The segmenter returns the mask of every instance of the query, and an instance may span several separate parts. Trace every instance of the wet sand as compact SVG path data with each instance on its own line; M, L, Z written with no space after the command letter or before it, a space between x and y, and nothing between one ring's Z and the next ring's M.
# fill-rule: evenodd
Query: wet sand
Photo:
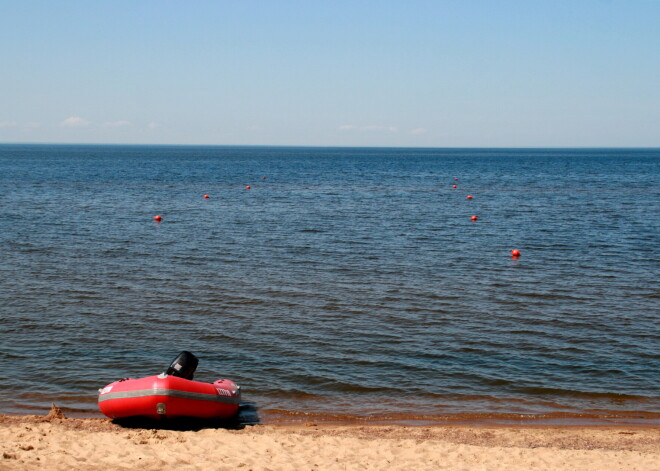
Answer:
M339 425L307 422L295 425L259 425L230 428L191 428L185 429L129 428L104 419L68 419L55 409L47 416L0 416L0 470L67 469L102 470L175 470L333 470L605 470L657 470L660 462L660 427L624 426L589 427L579 426L501 426L447 425L413 427L397 425Z

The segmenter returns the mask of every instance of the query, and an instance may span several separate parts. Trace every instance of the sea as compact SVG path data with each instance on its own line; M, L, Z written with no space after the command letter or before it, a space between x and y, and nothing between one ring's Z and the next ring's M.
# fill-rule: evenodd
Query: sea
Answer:
M242 386L243 406L253 422L365 422L419 424L466 422L561 424L660 423L660 149L497 149L57 145L1 144L0 149L0 414L45 414L53 403L73 417L101 417L97 404L98 389L117 379L161 374L180 351L189 350L200 359L195 380L232 379Z

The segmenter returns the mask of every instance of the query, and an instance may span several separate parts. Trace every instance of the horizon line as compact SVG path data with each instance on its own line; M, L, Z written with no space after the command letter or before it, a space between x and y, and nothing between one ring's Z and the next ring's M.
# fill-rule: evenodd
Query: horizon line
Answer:
M131 146L154 147L236 147L269 148L273 147L286 148L353 148L376 149L635 149L660 150L660 146L394 146L362 145L311 145L289 144L184 144L162 143L111 143L97 142L93 143L73 142L0 142L0 146L7 145L37 145L70 146Z

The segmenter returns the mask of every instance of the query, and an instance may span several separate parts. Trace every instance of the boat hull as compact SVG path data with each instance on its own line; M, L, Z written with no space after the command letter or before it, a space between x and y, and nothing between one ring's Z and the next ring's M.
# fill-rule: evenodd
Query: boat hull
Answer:
M99 390L98 404L101 412L108 417L113 419L131 417L165 418L188 417L211 419L227 419L237 414L240 400L240 387L230 380L222 379L211 384L188 380L174 376L163 374L136 379L128 378L114 382Z

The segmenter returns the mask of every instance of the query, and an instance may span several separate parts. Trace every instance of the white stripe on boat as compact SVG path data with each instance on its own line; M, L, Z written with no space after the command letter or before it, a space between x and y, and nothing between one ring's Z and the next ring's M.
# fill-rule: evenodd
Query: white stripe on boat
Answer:
M181 398L186 399L199 400L217 402L232 404L240 404L240 397L229 397L210 394L192 392L169 389L153 388L149 389L119 392L115 392L99 395L98 402L102 402L107 400L155 396L164 396Z

